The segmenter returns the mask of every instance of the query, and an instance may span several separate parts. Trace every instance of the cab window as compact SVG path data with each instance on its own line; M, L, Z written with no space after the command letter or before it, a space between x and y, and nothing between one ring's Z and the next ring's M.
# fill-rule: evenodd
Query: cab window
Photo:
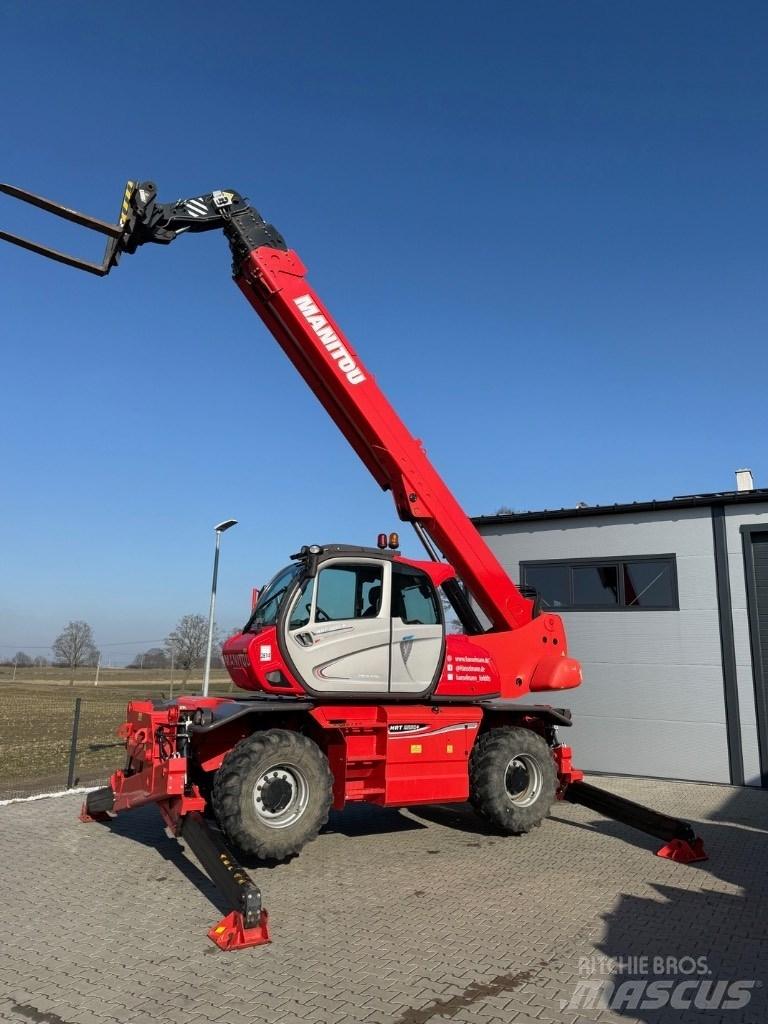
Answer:
M275 576L271 582L262 590L255 609L244 630L245 632L256 631L262 627L275 624L285 595L301 571L301 566L297 563L293 563Z
M425 574L418 570L398 563L393 563L392 601L392 616L399 618L406 624L438 625L442 621L436 594L431 582Z
M315 581L314 577L307 579L301 588L297 599L294 605L290 616L288 628L291 630L306 627L310 621L312 600Z
M315 621L319 622L374 617L378 616L381 606L383 573L381 566L348 564L330 566L320 570L317 579L317 594L315 610Z

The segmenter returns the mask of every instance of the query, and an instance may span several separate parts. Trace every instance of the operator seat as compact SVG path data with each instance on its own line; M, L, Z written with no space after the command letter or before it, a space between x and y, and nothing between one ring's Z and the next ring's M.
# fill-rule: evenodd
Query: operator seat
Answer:
M370 588L368 595L369 606L363 611L362 618L375 617L378 615L381 605L381 601L382 587L378 583Z

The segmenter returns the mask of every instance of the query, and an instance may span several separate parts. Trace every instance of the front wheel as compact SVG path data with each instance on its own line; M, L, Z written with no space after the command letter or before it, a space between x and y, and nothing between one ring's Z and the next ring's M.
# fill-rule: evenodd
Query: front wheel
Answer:
M229 840L242 851L266 860L283 860L298 852L308 842L315 838L327 820L332 800L332 777L326 757L313 741L299 733L281 729L272 729L253 734L240 742L227 756L215 776L212 795L214 812L221 828Z
M543 738L529 729L517 727L500 727L480 735L471 752L469 764L470 786L470 801L477 812L493 824L509 834L525 833L538 826L547 815L555 796L557 784L557 774L550 748Z

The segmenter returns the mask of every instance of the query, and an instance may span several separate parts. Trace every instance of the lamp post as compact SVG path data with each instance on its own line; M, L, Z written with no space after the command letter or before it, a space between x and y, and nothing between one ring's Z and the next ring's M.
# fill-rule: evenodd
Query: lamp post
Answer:
M209 613L207 648L202 693L204 697L208 695L214 627L214 617L220 546L221 534L238 523L235 519L230 519L218 524L215 528L216 539Z

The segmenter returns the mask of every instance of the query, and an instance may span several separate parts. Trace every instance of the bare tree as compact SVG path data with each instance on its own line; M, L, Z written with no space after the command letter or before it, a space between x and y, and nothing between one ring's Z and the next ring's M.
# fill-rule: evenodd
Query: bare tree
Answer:
M128 667L135 669L163 669L168 667L169 663L169 657L163 649L158 647L153 647L141 653L137 654Z
M208 621L204 615L189 614L182 617L165 641L167 649L173 653L174 664L186 672L201 666L204 662L207 647ZM216 630L214 630L214 645L218 642Z
M46 667L50 664L49 659L43 656L36 656L34 659L34 667Z
M96 665L100 653L95 645L92 630L89 624L81 620L68 622L61 634L57 637L52 646L57 664L70 668L70 686L74 680L74 672L79 666Z
M25 652L19 651L14 655L13 661L17 667L28 667L33 665L33 658Z

